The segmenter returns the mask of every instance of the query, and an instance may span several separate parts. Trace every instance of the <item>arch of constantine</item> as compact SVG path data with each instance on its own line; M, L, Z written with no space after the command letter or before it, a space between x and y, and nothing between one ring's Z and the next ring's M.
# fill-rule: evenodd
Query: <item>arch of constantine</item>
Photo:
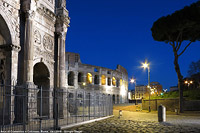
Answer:
M42 90L33 91L29 89L26 92L28 96L40 96L41 92L43 97L52 97L54 95L54 90L62 90L66 89L65 80L65 39L70 21L66 7L66 0L0 0L0 75L0 81L2 85L6 85L5 89L1 88L1 95L4 100L0 102L5 106L6 110L2 111L2 108L0 109L1 117L8 118L3 123L12 123L20 120L20 112L19 114L20 107L16 104L20 102L20 97L16 98L13 96L17 94L23 94L21 90L14 87L15 85L28 88L42 88ZM29 97L27 99L28 104L27 111L28 116L35 117L40 115L40 100ZM42 114L51 118L53 117L53 104L55 101L48 99L43 99L41 104L43 105ZM60 115L64 115L63 111ZM60 103L59 106L63 106Z

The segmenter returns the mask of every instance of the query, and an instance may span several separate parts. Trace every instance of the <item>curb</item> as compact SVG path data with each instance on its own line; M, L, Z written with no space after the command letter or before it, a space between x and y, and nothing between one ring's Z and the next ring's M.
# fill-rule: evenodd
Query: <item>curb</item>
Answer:
M100 118L87 121L74 124L73 124L62 126L61 125L59 129L63 130L66 129L74 127L79 126L86 124L88 124L94 122L99 121L113 117L115 116L113 115L109 116Z

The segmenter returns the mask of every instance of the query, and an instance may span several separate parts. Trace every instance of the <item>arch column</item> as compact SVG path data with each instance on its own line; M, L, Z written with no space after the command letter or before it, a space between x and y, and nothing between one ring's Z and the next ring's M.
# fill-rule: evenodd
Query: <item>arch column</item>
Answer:
M25 0L21 2L22 8L22 9L25 14L25 21L24 40L24 67L23 82L26 89L26 95L28 96L26 100L25 101L25 105L27 106L28 110L27 110L26 115L29 117L25 118L30 122L31 119L37 117L38 117L37 112L37 94L39 90L35 89L36 88L37 88L35 84L34 86L33 79L33 41L32 37L33 29L33 25L34 11L31 10L31 1L29 0Z
M83 73L83 82L85 82L86 84L87 78L87 73Z
M102 85L101 80L101 76L103 75L99 75L99 85Z
M25 25L25 30L24 51L24 83L29 84L33 84L33 47L32 36L33 30L32 26L33 22L32 20L33 14L30 10L28 11L26 11L25 18L26 16Z
M66 34L64 33L59 33L58 40L58 74L59 72L58 76L59 74L58 79L59 81L58 82L59 88L63 88L66 87L65 82L66 77L65 76L65 38Z
M55 66L57 72L55 73L56 77L56 84L55 82L56 89L65 90L66 90L66 85L65 68L65 39L67 32L67 30L69 26L70 20L69 22L68 10L67 12L65 5L67 4L61 4L56 10L56 23L55 27L56 33L56 48L57 50L55 51L57 60L55 64L56 64L56 68ZM66 93L62 93L62 94L58 96L63 98L61 99L63 100L59 100L55 99L55 104L58 104L59 106L56 105L54 108L56 110L58 110L59 108L59 112L60 116L58 117L67 117L67 106L66 101L67 95ZM64 2L63 0L61 3ZM57 108L58 106L58 109Z
M76 70L74 73L74 85L75 89L78 89L78 72Z
M94 85L94 81L95 77L94 79L95 76L93 72L92 77L92 81L91 85Z

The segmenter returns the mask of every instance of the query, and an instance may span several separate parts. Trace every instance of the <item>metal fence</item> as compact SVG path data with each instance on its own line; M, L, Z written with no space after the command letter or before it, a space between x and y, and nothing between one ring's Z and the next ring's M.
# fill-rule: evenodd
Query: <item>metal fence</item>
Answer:
M65 90L41 87L39 89L35 87L28 87L28 88L20 86L10 86L0 85L0 132L3 131L47 131L58 130L60 126L73 124L111 115L112 115L113 106L112 105L112 98L110 95L102 94L97 91L87 91L83 89L75 90Z

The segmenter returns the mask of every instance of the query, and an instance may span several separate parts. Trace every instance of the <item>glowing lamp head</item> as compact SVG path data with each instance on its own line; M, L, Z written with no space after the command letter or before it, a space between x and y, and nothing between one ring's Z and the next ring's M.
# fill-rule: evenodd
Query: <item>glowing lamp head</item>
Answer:
M145 63L142 63L142 67L145 69L149 67L149 62L148 64L146 60Z
M185 84L188 84L188 81L185 81Z
M135 79L131 78L130 82L133 83L135 82Z
M148 66L148 64L144 63L143 66L145 68L149 67Z

